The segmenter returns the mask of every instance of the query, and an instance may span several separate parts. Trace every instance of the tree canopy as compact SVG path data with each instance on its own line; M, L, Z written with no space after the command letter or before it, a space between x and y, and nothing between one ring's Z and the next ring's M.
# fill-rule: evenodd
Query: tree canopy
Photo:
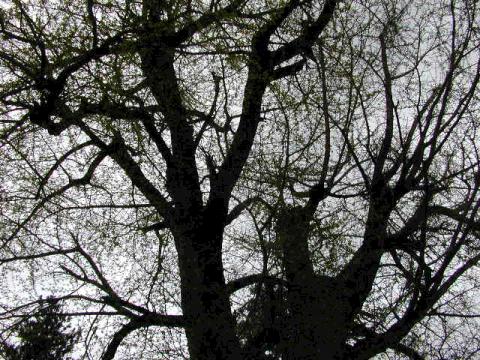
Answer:
M478 263L480 259L480 174L479 133L480 28L477 0L82 0L7 0L0 3L0 201L0 266L2 335L37 304L39 295L51 296L82 324L83 358L111 359L370 359L473 358L480 347Z

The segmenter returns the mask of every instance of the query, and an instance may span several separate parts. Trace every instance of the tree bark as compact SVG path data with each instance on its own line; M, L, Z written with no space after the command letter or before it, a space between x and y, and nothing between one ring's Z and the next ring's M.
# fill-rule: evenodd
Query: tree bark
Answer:
M333 278L315 275L308 249L308 241L310 216L306 213L305 209L297 207L288 209L281 214L277 231L283 252L283 258L288 284L288 292L287 299L289 314L289 328L286 330L289 344L284 355L284 359L342 359L343 348L348 331L346 316L348 310L346 299L342 297L337 281Z
M186 333L191 359L200 360L214 359L237 360L241 359L239 342L235 330L235 322L231 311L228 293L224 277L221 253L221 244L223 227L218 225L218 221L213 222L214 217L209 219L202 215L191 217L189 226L186 218L177 223L174 229L174 235L179 257L179 264L181 280L182 309L186 322Z

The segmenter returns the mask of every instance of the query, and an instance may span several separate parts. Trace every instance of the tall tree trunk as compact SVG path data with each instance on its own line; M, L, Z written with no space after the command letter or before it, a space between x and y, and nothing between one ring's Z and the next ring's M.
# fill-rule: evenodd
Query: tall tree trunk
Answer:
M182 309L186 322L186 333L191 360L217 359L234 360L240 359L240 346L235 331L235 323L231 313L228 294L226 289L221 255L223 228L222 222L214 221L225 216L226 209L220 209L216 217L205 217L195 158L195 146L193 129L187 118L174 66L175 49L168 45L168 37L163 32L153 31L160 21L162 11L160 4L145 1L145 11L149 15L144 36L145 47L139 52L142 60L142 66L148 85L158 104L170 131L171 149L166 149L158 129L152 123L148 129L157 142L157 146L167 165L167 189L173 200L174 208L173 213L168 215L178 254L181 283Z
M282 247L284 264L288 286L287 300L289 313L289 329L287 330L290 340L284 359L319 359L326 360L348 358L345 345L351 327L354 323L355 317L361 309L373 285L384 250L388 217L393 207L393 199L388 187L384 185L379 187L371 196L363 243L349 262L335 278L315 275L308 247L308 241L313 212L306 207L288 207L279 214L277 229L278 240Z
M185 229L185 223L178 225L174 234L178 251L181 282L182 310L187 323L186 332L191 359L198 360L216 359L237 360L241 359L239 339L236 335L234 319L232 315L229 300L229 295L226 288L221 255L221 246L222 228L210 221L205 221L202 216L188 232L178 230Z
M288 282L288 292L287 299L289 314L289 326L287 333L289 344L283 358L290 360L297 359L342 359L343 348L348 330L346 319L347 305L335 279L327 277L318 277L314 272L308 249L309 224L310 220L303 208L289 208L280 215L277 231L279 240L282 245L284 265Z

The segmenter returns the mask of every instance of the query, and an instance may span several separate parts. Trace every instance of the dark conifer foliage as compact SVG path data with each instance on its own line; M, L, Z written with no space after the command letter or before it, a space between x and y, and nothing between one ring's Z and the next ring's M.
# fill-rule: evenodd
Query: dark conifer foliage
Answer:
M67 360L72 358L68 356L78 339L79 332L73 330L68 326L66 317L62 314L60 305L52 299L46 299L40 303L40 306L31 317L23 320L14 327L15 334L19 341L18 345L6 343L2 344L0 351L1 356L6 360Z

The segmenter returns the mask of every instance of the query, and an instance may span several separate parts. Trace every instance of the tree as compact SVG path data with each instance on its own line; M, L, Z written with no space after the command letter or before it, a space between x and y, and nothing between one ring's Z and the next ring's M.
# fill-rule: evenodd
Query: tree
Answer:
M474 297L478 292L479 224L478 84L480 77L478 13L476 1L354 1L318 0L103 1L68 2L11 0L3 5L0 22L3 38L0 50L2 120L2 269L5 283L13 272L31 280L23 298L14 290L3 314L6 318L20 313L40 288L67 302L89 321L86 351L111 360L129 339L141 339L123 347L137 358L182 357L182 341L172 329L184 330L190 359L280 358L285 359L364 359L393 353L410 358L471 358L479 347ZM179 340L162 342L168 336Z
M66 355L72 351L78 336L77 332L71 332L65 324L65 319L62 315L59 304L47 299L34 315L32 319L27 319L18 324L17 335L20 340L20 344L18 346L4 343L0 352L5 360L28 360L32 359L45 360L58 360L67 359Z

